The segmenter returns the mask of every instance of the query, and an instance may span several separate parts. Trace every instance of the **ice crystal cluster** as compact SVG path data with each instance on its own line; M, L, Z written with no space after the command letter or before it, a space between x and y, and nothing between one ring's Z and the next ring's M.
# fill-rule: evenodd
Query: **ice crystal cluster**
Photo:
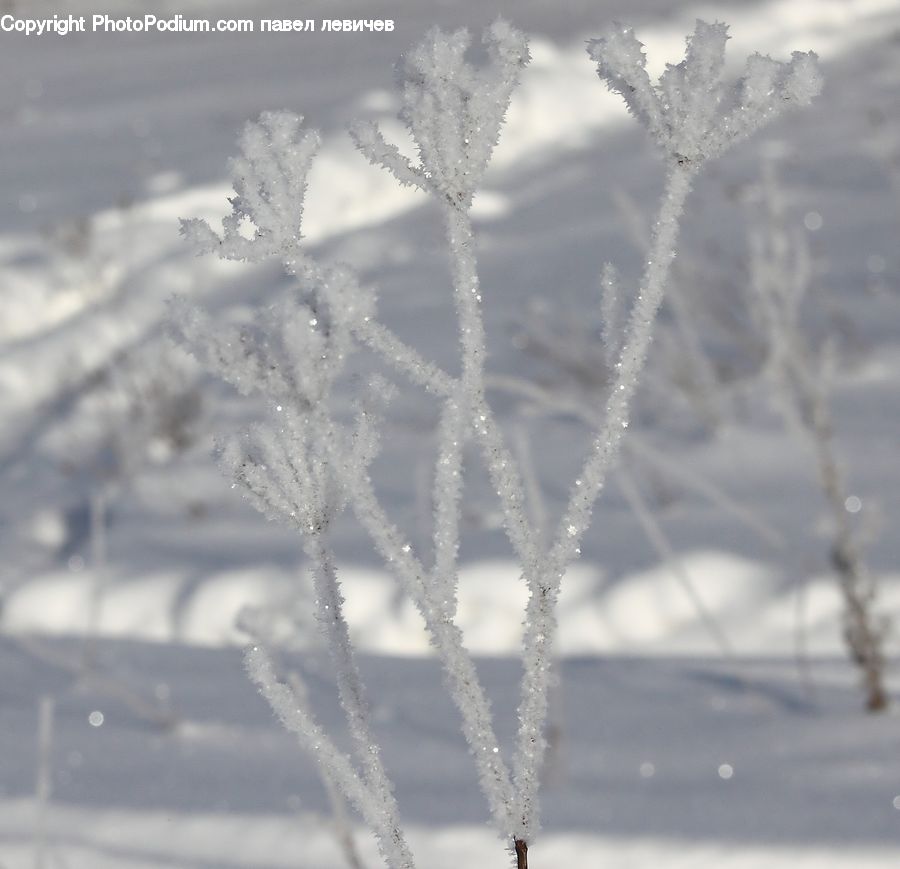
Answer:
M698 21L693 35L688 37L685 59L676 65L669 64L655 86L646 71L643 47L630 28L618 25L605 37L589 42L589 55L598 63L598 72L612 91L621 95L632 114L644 125L663 153L682 162L695 162L717 156L737 141L749 135L793 105L806 105L820 92L821 80L815 53L794 52L788 64L755 53L748 58L744 75L735 87L724 84L723 75L727 29L725 24Z
M666 156L666 181L646 268L629 314L621 313L615 272L607 268L604 341L615 373L606 412L548 545L529 521L523 477L485 395L486 340L470 210L472 198L492 155L511 96L529 57L525 36L500 20L482 34L489 62L479 67L468 61L469 33L431 30L398 67L403 119L417 147L418 160L406 156L371 123L355 123L350 132L363 156L428 194L444 219L458 322L461 372L457 377L434 365L377 319L374 296L363 289L352 269L315 263L302 247L301 224L306 178L319 138L291 114L270 112L246 127L232 170L235 195L221 235L201 221L185 221L184 234L199 252L255 262L275 257L298 282L279 304L258 311L252 325L229 329L180 302L173 319L186 342L206 365L245 393L263 395L269 407L268 419L220 447L224 469L264 514L293 524L302 534L315 585L319 620L333 659L354 751L345 753L318 726L307 702L280 677L264 638L258 638L246 657L249 674L287 727L294 731L375 832L384 861L392 868L413 866L390 784L371 733L368 708L349 638L329 528L340 511L350 510L424 620L473 757L493 822L523 867L539 822L538 790L556 625L555 608L562 578L575 557L623 435L675 246L679 218L693 177L703 162L792 105L807 102L819 88L814 55L796 55L788 65L754 55L738 88L726 88L721 79L726 33L724 25L698 23L682 63L669 67L657 86L649 84L641 47L630 30L618 26L588 47L602 78L623 97ZM463 449L470 442L477 446L498 498L509 543L519 561L531 597L524 618L523 676L516 742L509 754L496 737L488 698L455 621L461 507L464 499ZM388 515L370 478L369 466L377 451L380 410L392 388L374 380L359 398L354 421L339 420L331 397L348 356L363 347L379 355L398 377L424 387L441 406L433 480L434 556L427 562Z
M520 71L529 61L527 42L522 34L500 19L486 30L483 39L491 61L487 67L479 70L467 62L465 56L470 44L470 34L463 28L447 35L436 29L404 59L400 70L402 105L401 117L408 127L418 147L421 165L413 166L401 156L397 147L386 143L375 125L358 123L350 129L359 149L374 163L389 169L401 183L410 184L447 198L451 203L470 204L472 196L486 169L499 136L501 125Z

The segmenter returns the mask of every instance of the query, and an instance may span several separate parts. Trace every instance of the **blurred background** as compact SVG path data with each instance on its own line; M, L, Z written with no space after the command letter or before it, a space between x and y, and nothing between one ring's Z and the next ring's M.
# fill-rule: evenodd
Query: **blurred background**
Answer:
M179 218L219 219L229 211L228 161L243 125L269 108L296 111L323 134L304 213L308 249L324 261L348 261L378 293L380 317L429 358L457 371L455 315L440 215L354 151L345 128L355 118L377 119L391 140L409 148L394 89L394 62L432 26L478 30L501 14L529 34L531 52L484 186L473 203L490 348L490 399L526 472L536 522L552 528L580 466L609 381L601 341L601 270L608 260L619 269L624 299L634 294L663 173L640 128L598 79L584 43L618 19L634 25L655 76L680 58L696 17L730 24L729 74L739 76L747 54L816 50L826 75L823 97L711 164L689 202L679 254L626 446L561 598L560 668L545 789L546 838L533 847L535 866L892 866L900 854L900 732L894 710L873 715L843 634L848 547L855 553L874 632L884 636L882 680L890 700L899 635L883 623L899 613L900 409L900 8L894 0L784 0L696 3L647 0L468 2L223 3L110 0L101 10L80 3L7 0L3 11L21 18L95 13L223 18L393 18L392 33L157 33L0 35L0 867L377 867L375 846L335 799L241 673L239 611L253 604L271 613L310 594L295 533L262 520L217 471L213 439L258 419L264 408L210 379L166 339L166 299L182 293L224 320L239 320L290 285L280 269L195 258L179 236ZM434 867L503 865L456 721L418 616L349 518L335 529L349 618L374 698L376 721L414 847ZM468 458L459 621L483 671L503 736L512 736L525 589L503 538L498 507L474 452ZM394 519L423 551L429 547L437 404L401 383L374 476ZM342 726L310 604L306 629L284 636L328 728ZM767 321L763 298L782 305L781 329ZM358 380L375 364L363 355L352 363Z

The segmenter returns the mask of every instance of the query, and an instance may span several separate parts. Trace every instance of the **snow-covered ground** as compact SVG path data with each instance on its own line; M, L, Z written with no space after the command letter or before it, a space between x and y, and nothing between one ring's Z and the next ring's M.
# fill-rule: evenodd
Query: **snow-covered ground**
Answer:
M206 383L197 440L181 455L148 461L107 504L105 588L97 623L101 669L113 682L84 684L71 673L92 608L91 497L110 458L103 437L118 416L109 376L162 336L166 298L181 291L224 316L237 316L284 283L277 271L193 258L178 235L178 217L217 217L227 211L226 165L242 123L267 108L301 111L325 138L307 199L305 234L322 258L349 260L378 288L381 317L423 352L452 370L457 366L452 305L439 221L419 194L400 189L353 150L343 126L357 116L377 118L400 141L390 66L432 24L479 27L501 11L532 35L531 55L484 188L474 203L494 375L542 378L575 402L592 399L520 349L522 314L537 297L542 322L597 303L597 274L610 258L632 285L642 259L622 212L623 196L649 221L662 174L634 122L598 81L583 42L617 18L636 25L655 70L679 57L695 16L729 21L734 67L753 49L783 58L793 50L818 50L827 80L821 100L768 131L784 153L780 170L793 214L807 232L818 276L809 327L834 326L841 342L834 401L837 441L887 612L900 616L900 472L896 433L900 417L900 8L886 0L777 0L704 4L622 0L569 3L385 3L376 10L359 0L341 7L341 17L394 17L394 34L197 36L174 34L24 38L0 33L0 420L0 629L0 867L32 866L41 840L70 867L339 867L326 801L309 762L280 730L241 672L235 614L244 606L304 593L299 545L290 532L264 522L228 488L209 457L212 434L254 418L260 407ZM561 605L561 749L544 794L546 833L532 850L534 866L696 867L889 866L900 857L900 746L896 716L864 717L841 640L839 595L827 561L827 529L809 455L784 431L760 381L736 378L723 397L725 422L710 433L652 360L627 464L677 556L666 559L650 544L616 480L599 504L582 559L566 579ZM414 848L429 867L504 864L418 618L349 520L336 529L351 624L377 704L377 723ZM502 734L511 736L524 589L503 542L489 487L475 473L465 520L459 621L483 668ZM689 202L680 275L726 312L737 311L746 250L743 193L756 179L763 142L755 138L715 165ZM417 542L428 537L428 490L436 408L414 393L397 401L375 477L395 518ZM534 417L504 388L490 395L510 434L525 426L549 515L561 506L588 440L572 414ZM49 694L56 698L49 806L35 808L37 708ZM149 721L121 698L122 684L176 716L174 729ZM339 723L326 669L316 662L308 678L326 722ZM222 17L243 14L237 4L190 0L169 11ZM294 5L267 0L252 7L256 18L287 16ZM366 866L378 866L373 843L359 833ZM331 4L306 3L302 16L321 18ZM719 365L742 361L710 340ZM118 0L109 11L138 12L139 0ZM63 11L38 1L24 15ZM717 490L712 500L694 488L699 478Z
M900 774L895 717L864 717L844 665L821 661L814 669L815 694L806 694L790 661L765 659L723 662L689 658L670 660L571 658L564 661L559 739L545 785L546 837L535 844L531 855L536 866L592 866L866 867L889 866L900 848L894 799ZM238 651L116 642L100 646L101 667L113 668L146 698L159 697L179 716L175 727L167 730L136 714L123 700L96 685L77 687L54 660L79 655L76 643L56 641L25 649L3 642L4 703L0 718L5 738L23 747L2 757L3 792L0 844L4 866L33 866L37 812L29 793L35 776L32 737L41 692L55 694L54 793L45 821L50 844L74 867L338 867L341 863L328 822L328 804L309 764L242 674ZM417 852L437 867L504 865L502 846L484 823L485 809L451 703L441 689L437 665L431 660L366 657L362 666L374 700L376 727ZM500 736L512 735L518 666L504 658L482 658L479 669L494 701ZM322 719L339 727L340 716L327 685L327 673L304 667ZM373 844L360 832L366 866L378 865Z

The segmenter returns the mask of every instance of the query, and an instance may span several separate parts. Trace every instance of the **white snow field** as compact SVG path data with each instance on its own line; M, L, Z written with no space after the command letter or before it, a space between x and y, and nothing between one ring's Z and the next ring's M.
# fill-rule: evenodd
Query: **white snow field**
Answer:
M822 97L714 163L689 199L677 275L701 341L722 378L719 425L704 426L666 355L677 317L665 308L622 467L598 503L580 560L565 578L560 606L560 686L551 717L555 733L542 798L545 831L529 849L534 869L889 867L900 861L900 721L896 710L868 716L841 635L841 598L828 561L828 526L811 456L783 426L758 375L739 297L746 278L746 204L764 153L776 153L791 217L809 242L814 278L806 328L836 336L835 440L848 480L847 510L861 523L884 614L900 618L900 343L900 7L895 0L734 0L702 4L649 0L447 2L307 3L188 0L165 11L212 17L383 17L397 21L393 34L94 34L32 38L0 32L0 857L0 868L338 869L345 866L329 802L310 760L280 726L243 672L236 615L245 607L309 594L299 542L290 530L266 522L231 490L211 457L213 437L257 418L261 406L203 378L195 438L181 451L135 448L135 466L106 497L98 534L97 494L117 458L109 439L122 417L118 385L164 337L167 299L181 292L222 318L239 320L286 284L278 269L194 258L179 235L178 218L221 218L228 210L227 163L244 122L271 108L300 112L324 134L306 202L304 232L317 257L351 262L378 291L380 315L399 335L452 372L458 365L451 287L439 219L424 200L358 155L344 129L353 118L377 119L391 140L402 141L391 66L432 24L478 30L501 12L531 36L531 55L474 210L493 380L490 400L514 443L524 431L546 514L555 522L589 441L577 409L603 399L590 377L572 379L522 345L525 319L555 331L596 316L600 268L611 259L633 287L643 258L629 219L650 221L663 177L658 161L620 102L599 81L584 45L616 19L635 25L655 74L680 58L695 17L728 22L734 74L749 52L818 51L826 81ZM419 866L485 869L515 862L491 829L472 763L418 614L347 517L334 530L350 626L374 708L375 729ZM483 676L504 745L514 737L525 588L503 538L497 505L472 449L464 519L458 620ZM430 491L437 408L423 392L402 389L373 475L392 516L417 545L430 538ZM344 744L344 725L310 605L308 630L288 658L305 676L320 721ZM543 385L561 402L555 413L538 413L508 384L521 376ZM628 503L632 478L668 543L655 547ZM99 11L87 3L11 3L17 16ZM888 684L898 705L900 630L888 638ZM362 866L380 866L374 839L353 820ZM120 15L144 13L140 0L112 0L103 10ZM353 376L365 375L373 361L360 357Z

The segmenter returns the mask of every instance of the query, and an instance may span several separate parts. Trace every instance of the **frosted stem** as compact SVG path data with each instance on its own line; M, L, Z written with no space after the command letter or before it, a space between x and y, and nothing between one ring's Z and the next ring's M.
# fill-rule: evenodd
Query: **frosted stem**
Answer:
M589 523L593 506L605 483L607 473L617 457L624 430L628 424L630 405L648 352L655 315L661 303L678 233L678 221L691 184L692 171L684 165L674 164L669 171L639 292L630 315L624 345L615 368L615 376L605 418L581 473L575 484L537 588L533 588L526 613L523 657L524 669L519 715L518 747L513 768L517 796L517 836L528 841L537 825L540 768L545 750L544 728L551 675L550 666L556 627L555 611L562 577L569 564L578 555L581 540Z
M670 169L653 234L652 244L636 300L630 314L625 342L617 363L603 427L595 439L590 455L570 496L570 500L559 526L548 566L550 576L564 570L574 557L590 520L592 507L604 485L606 474L616 457L629 418L631 401L636 390L652 337L654 319L663 298L667 276L674 256L679 226L678 222L691 185L692 172L684 166L676 165Z
M845 640L851 654L862 673L867 709L874 712L886 709L889 703L884 683L885 657L883 647L883 630L879 625L874 605L877 597L877 584L868 567L850 521L846 507L846 489L841 468L834 451L833 430L827 404L821 394L815 394L811 435L816 455L820 480L835 523L835 535L830 555L832 565L837 573L845 603L844 622Z
M49 845L47 828L50 799L52 795L52 760L54 736L55 700L52 695L42 695L39 704L37 772L35 790L37 813L34 836L35 850L35 869L44 869L48 864Z
M471 415L472 427L480 444L491 481L499 497L506 533L518 557L529 587L535 588L540 571L539 556L534 542L535 536L526 517L524 487L514 459L504 440L486 399L484 371L485 355L485 337L481 304L481 298L470 216L463 207L451 204L443 207L450 253L454 293L458 317L462 359L461 387ZM512 789L517 805L521 797L520 784L514 781ZM513 832L519 829L519 811L512 816ZM505 827L502 832L508 835L511 831ZM493 747L492 752L499 754L499 748ZM519 855L520 842L515 847Z
M353 869L364 869L357 850L346 799L329 771L320 765L320 778L326 793L332 812L335 836L349 866ZM308 706L308 689L300 673L292 669L287 675L285 680L290 687L299 705Z
M414 349L410 347L393 334L388 328L369 318L355 327L354 332L357 338L398 371L415 383L422 386L430 392L447 398L453 394L457 386L456 380L436 365L426 360Z
M527 576L534 576L538 569L538 554L534 545L532 531L526 518L524 487L514 459L504 440L502 433L486 400L484 376L485 341L480 292L471 222L468 212L461 207L449 205L443 208L450 250L452 273L462 352L462 387L471 412L473 429L480 444L491 481L499 497L506 533Z
M349 132L357 147L373 165L387 168L402 185L415 187L422 190L426 189L426 179L421 169L412 165L408 159L404 157L395 145L387 143L376 124L372 122L358 122L350 126Z
M448 398L443 410L439 433L439 444L437 462L434 478L434 527L433 531L435 555L434 572L435 590L441 593L446 611L451 617L455 610L458 575L459 523L463 476L463 449L466 430L464 410L456 400Z
M426 580L426 572L399 531L386 515L375 494L368 473L358 468L347 468L345 483L349 490L351 506L358 520L369 535L388 568L394 572L420 612L441 663L446 687L463 719L463 731L475 759L481 787L498 828L506 835L510 830L510 810L513 800L510 774L499 752L499 744L494 731L490 705L471 657L464 646L462 632L454 623L443 600L435 595L435 590Z
M763 164L763 225L750 235L750 271L752 299L769 343L768 371L781 412L787 424L809 447L815 459L819 482L835 525L830 555L844 601L843 624L845 641L852 659L861 670L868 709L875 712L888 707L888 697L884 684L884 625L875 610L877 583L870 571L846 508L847 488L835 449L833 425L827 394L825 370L821 361L817 364L803 338L798 322L800 305L809 288L811 277L808 252L801 236L790 233L785 221L785 204L773 162Z
M623 464L618 470L617 475L619 487L645 536L661 560L668 568L673 576L681 586L714 642L719 648L724 658L734 658L734 650L730 641L699 593L682 559L675 549L641 493L629 469Z
M312 573L319 619L323 629L334 666L340 701L347 717L349 729L359 761L363 766L366 783L382 803L385 814L389 816L391 825L400 836L399 812L388 777L382 763L378 747L372 735L368 705L362 681L352 648L348 627L343 611L344 600L340 590L333 554L320 532L305 537L305 550L312 564Z
M782 534L760 516L728 494L696 469L688 469L666 455L663 450L653 447L637 433L631 432L622 447L649 462L690 489L706 498L710 503L728 513L751 529L774 551L783 552L787 550L787 543ZM531 402L542 412L564 414L578 419L592 429L599 425L600 413L580 403L551 392L547 389L516 377L495 375L490 377L488 386L511 393Z
M308 708L290 687L279 680L271 656L262 644L257 644L249 648L245 656L245 665L249 676L287 730L296 734L303 747L309 749L325 775L337 785L361 814L375 834L382 855L389 869L414 869L414 862L402 834L385 808L379 796L371 791L360 777L347 757L339 750L316 722Z
M90 515L89 519L90 535L91 568L92 572L88 610L88 617L82 655L83 670L90 671L96 665L97 643L102 617L103 604L109 579L108 574L108 544L106 531L108 502L109 498L106 487L101 483L91 492L89 504Z

